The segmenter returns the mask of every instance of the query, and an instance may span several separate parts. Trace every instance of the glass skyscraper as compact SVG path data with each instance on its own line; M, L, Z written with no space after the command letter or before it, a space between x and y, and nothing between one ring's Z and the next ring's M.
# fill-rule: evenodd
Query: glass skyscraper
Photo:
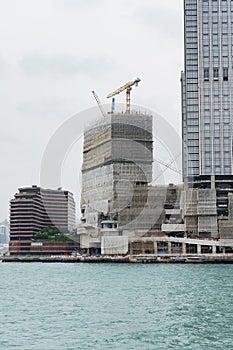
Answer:
M185 68L181 75L182 93L182 127L183 149L183 176L216 175L228 175L232 174L232 71L233 49L232 43L233 27L233 0L184 0L184 22Z

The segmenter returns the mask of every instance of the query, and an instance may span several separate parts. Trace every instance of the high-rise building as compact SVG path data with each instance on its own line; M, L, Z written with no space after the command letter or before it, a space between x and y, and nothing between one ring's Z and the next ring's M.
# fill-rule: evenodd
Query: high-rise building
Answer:
M21 252L25 251L30 252L30 246L34 235L44 228L51 227L55 227L62 231L67 232L73 230L75 227L75 203L73 198L73 194L68 191L59 189L58 190L44 189L33 185L32 187L20 188L19 191L10 202L10 252L13 253Z
M145 113L135 111L124 113L110 113L87 128L84 133L82 176L81 208L82 212L82 224L78 226L77 232L80 237L80 247L92 253L100 252L104 254L125 254L128 250L129 239L144 237L163 236L162 227L166 232L171 231L175 234L183 227L179 207L181 187L169 186L152 186L152 171L153 153L152 116ZM132 250L140 252L141 241ZM146 242L144 252L152 252L151 248L146 249Z
M2 224L0 226L0 244L6 244L8 243L7 230L7 226Z
M233 0L184 0L184 29L185 51L185 68L181 75L182 91L182 127L183 149L183 176L216 175L232 175L232 76L233 44L232 40L233 28Z
M140 213L143 209L148 198L148 185L152 180L153 141L152 132L152 116L146 114L140 113L119 114L115 113L103 118L87 129L84 134L83 164L82 169L82 192L81 203L83 215L83 221L94 226L99 226L103 220L115 220L120 227L130 224ZM146 225L141 220L140 225Z

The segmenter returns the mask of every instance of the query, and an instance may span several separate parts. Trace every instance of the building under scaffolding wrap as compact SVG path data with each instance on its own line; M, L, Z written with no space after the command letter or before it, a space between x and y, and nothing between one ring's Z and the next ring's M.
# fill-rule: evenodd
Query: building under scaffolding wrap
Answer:
M84 135L82 176L82 193L81 197L82 223L78 228L81 248L90 251L98 251L104 254L121 254L127 251L127 247L130 241L144 237L160 237L165 235L175 235L184 232L180 209L180 196L184 186L152 186L153 139L152 130L152 115L136 113L110 114L95 123L85 130Z
M130 114L109 114L107 117L103 118L87 129L84 134L83 162L82 173L82 189L81 204L83 216L83 221L90 225L100 226L103 220L116 220L119 227L126 225L138 217L147 202L148 196L148 185L152 180L153 143L152 130L152 116L140 113L132 113Z
M108 115L87 128L84 134L82 178L82 193L81 197L82 223L78 228L77 232L80 238L80 248L91 253L99 252L104 255L125 254L129 252L133 254L163 252L186 252L193 253L222 251L213 245L208 246L208 243L220 239L223 246L233 247L233 235L228 233L233 229L233 197L229 195L233 192L233 176L211 176L187 177L184 185L175 186L175 185L152 186L153 139L152 130L152 116L141 113L133 113L119 114L115 113ZM203 240L203 248L195 240Z

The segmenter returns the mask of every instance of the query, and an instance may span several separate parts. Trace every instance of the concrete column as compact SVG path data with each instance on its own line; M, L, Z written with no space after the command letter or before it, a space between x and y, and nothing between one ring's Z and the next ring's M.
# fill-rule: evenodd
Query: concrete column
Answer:
M182 254L185 255L186 255L186 243L182 243Z
M197 254L200 255L201 253L201 245L198 244L197 247Z
M133 242L130 242L129 245L130 250L129 248L130 251L130 255L133 255Z
M145 250L144 243L142 240L141 244L142 242L141 246L142 254L145 254Z
M222 253L225 254L226 252L225 251L225 247L222 248Z
M215 175L211 175L211 189L215 189Z
M168 254L171 254L171 242L168 242Z
M157 255L157 242L155 240L154 245L154 254Z
M212 246L212 254L216 254L216 246Z

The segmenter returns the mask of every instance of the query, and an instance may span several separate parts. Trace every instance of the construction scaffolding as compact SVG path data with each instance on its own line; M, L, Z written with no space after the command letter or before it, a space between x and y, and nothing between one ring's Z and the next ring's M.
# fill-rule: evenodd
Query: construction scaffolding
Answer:
M219 220L219 231L221 242L223 245L227 244L232 245L233 243L233 195L232 193L228 193L228 210L229 212L228 219L223 219Z
M152 130L152 116L139 113L134 113L130 114L111 114L106 117L99 120L85 131L84 136L83 161L82 172L82 190L81 203L83 214L83 220L87 223L98 226L100 225L101 220L106 219L118 220L119 227L129 224L132 221L140 214L147 202L148 196L148 185L152 180L153 143ZM149 210L151 204L147 204Z
M198 236L203 238L207 237L218 238L217 212L216 201L216 191L211 189L190 189L183 192L183 212L186 229L187 233L190 237L194 237Z

